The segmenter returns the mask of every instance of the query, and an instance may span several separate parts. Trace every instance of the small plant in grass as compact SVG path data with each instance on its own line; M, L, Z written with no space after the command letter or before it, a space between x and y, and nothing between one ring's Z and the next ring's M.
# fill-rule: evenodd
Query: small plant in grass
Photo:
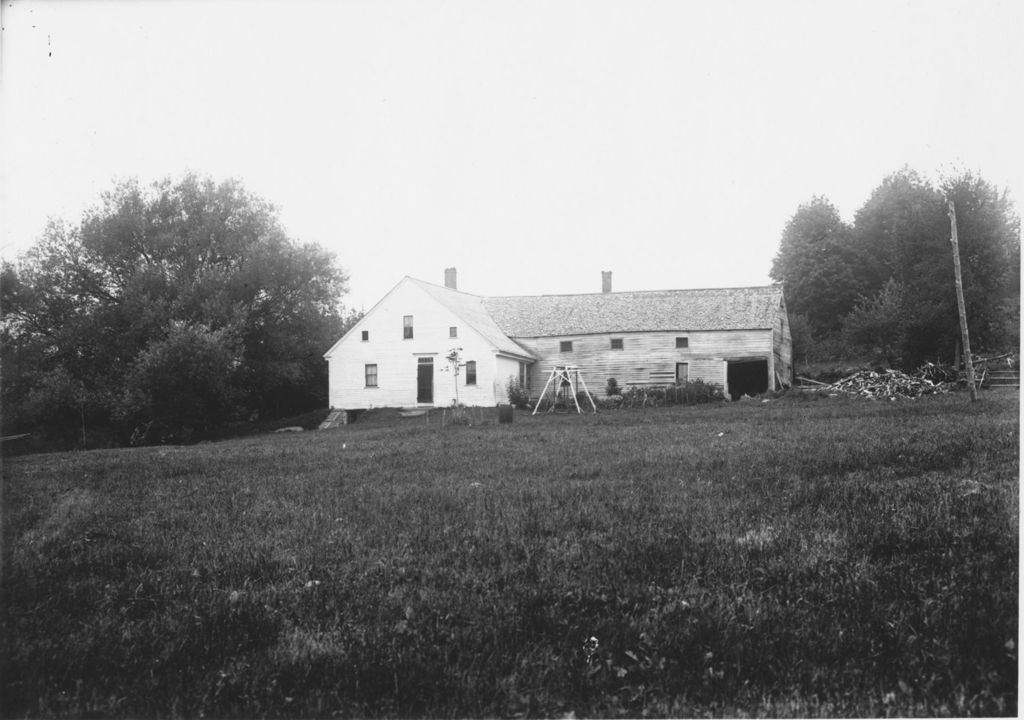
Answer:
M468 426L472 424L472 419L469 410L464 404L453 401L452 405L446 409L445 416L445 425L455 425Z
M461 354L462 348L452 348L445 357L447 365L441 368L441 372L450 372L453 378L454 394L453 406L459 404L459 395L458 390L460 370L467 365L461 359Z
M621 395L622 391L618 384L617 379L613 377L607 378L605 393L609 397Z

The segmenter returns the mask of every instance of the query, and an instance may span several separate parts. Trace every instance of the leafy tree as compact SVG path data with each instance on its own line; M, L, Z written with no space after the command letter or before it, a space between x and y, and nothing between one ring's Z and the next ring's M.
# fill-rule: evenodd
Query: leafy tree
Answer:
M938 190L912 170L906 168L886 178L855 216L854 237L866 261L865 271L875 298L858 309L859 317L851 319L856 335L863 337L865 312L878 314L880 308L870 303L884 301L891 311L895 294L880 295L890 279L901 287L901 363L913 366L929 358L945 357L951 361L960 336L954 284L947 199L955 201L968 321L976 348L995 347L1006 341L1005 322L1007 308L1019 307L1019 221L1007 196L968 172L945 180Z
M806 318L806 327L800 327L801 357L808 358L836 352L872 352L877 361L914 366L928 359L953 359L959 336L946 199L952 199L956 207L967 316L976 351L1016 347L1019 340L1020 221L1007 194L969 172L943 179L938 189L907 167L886 177L856 214L852 228L843 223L834 207L823 197L801 206L786 227L770 275L784 284L791 315Z
M940 261L935 252L942 242L948 242L949 228L945 213L945 204L941 194L916 172L907 167L886 177L864 205L854 214L854 241L860 250L869 289L872 293L880 291L891 277L906 285L913 284L923 272L927 275L936 274Z
M874 361L892 365L900 365L907 337L907 323L905 315L907 311L906 293L903 285L891 277L880 291L871 298L862 298L855 309L847 316L844 325L849 347L864 349L871 353Z
M858 273L861 266L852 240L851 229L840 217L837 209L825 197L816 197L809 202L800 206L784 230L779 251L774 259L770 274L771 279L784 283L787 305L792 314L806 316L812 332L818 334L836 331L840 328L843 316L853 308L858 296L864 291L865 283Z
M17 411L34 388L45 386L47 374L59 369L72 381L89 390L92 405L105 411L108 419L138 417L138 412L124 413L124 388L129 385L159 407L161 394L146 386L141 368L164 366L194 378L197 368L170 362L171 348L231 346L230 413L218 402L208 408L216 419L255 412L273 416L322 406L326 392L326 369L321 354L339 335L345 322L339 302L348 281L332 255L315 244L301 244L287 237L271 204L249 193L236 181L220 182L189 175L176 182L165 180L143 188L135 179L118 184L74 227L51 221L39 242L17 262L3 266L3 310L5 426L23 419Z
M135 440L140 441L190 440L194 434L201 435L230 418L236 405L238 391L232 377L241 363L236 339L227 328L212 332L206 327L173 322L166 338L155 340L140 353L126 379L126 386L121 413L138 431Z
M993 185L969 172L964 172L956 176L942 178L941 185L942 194L955 203L965 303L973 347L981 349L1000 349L1004 346L1017 347L1019 343L1020 303L1020 219L1006 191L1001 192ZM952 286L951 262L947 275L947 289Z

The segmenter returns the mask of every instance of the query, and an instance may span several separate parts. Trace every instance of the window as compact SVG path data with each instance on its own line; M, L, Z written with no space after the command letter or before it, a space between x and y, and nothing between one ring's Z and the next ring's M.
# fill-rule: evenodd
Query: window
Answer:
M365 342L369 340L369 332L365 330L361 332L361 340Z
M573 341L560 341L560 352L573 352Z
M458 337L457 332L457 326L451 326L449 329L449 337L452 338L456 338Z
M365 364L365 379L366 387L377 387L378 383L377 364Z
M616 350L623 350L623 338L611 338L611 349Z
M527 364L524 362L519 362L519 385L525 388L527 384Z
M476 385L477 381L477 374L476 361L467 361L465 365L466 377L466 385Z
M413 339L413 315L407 315L403 317L403 339Z
M676 337L676 348L688 348L688 337Z

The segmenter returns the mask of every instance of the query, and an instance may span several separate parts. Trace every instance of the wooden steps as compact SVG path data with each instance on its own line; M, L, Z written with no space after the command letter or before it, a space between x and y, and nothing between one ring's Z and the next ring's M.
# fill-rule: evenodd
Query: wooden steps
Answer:
M1014 368L1002 368L998 369L989 369L986 374L984 385L989 388L1004 387L1012 387L1019 388L1019 371Z
M318 427L319 430L323 430L346 425L348 420L347 412L344 410L332 410L327 417Z

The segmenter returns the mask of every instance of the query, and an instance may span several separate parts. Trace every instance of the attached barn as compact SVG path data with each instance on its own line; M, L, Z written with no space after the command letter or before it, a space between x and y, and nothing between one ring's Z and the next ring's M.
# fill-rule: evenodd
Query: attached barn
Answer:
M697 379L720 386L733 399L789 385L792 377L792 340L781 286L653 291L611 292L611 273L604 273L603 292L590 294L498 297L483 297L457 291L455 269L445 271L445 287L405 277L324 355L329 364L331 406L339 409L449 405L457 393L445 359L452 348L458 348L466 370L459 376L458 400L471 405L492 405L504 402L508 378L516 378L537 398L553 365L578 365L592 391L601 393L608 378L615 378L620 387L667 384Z

